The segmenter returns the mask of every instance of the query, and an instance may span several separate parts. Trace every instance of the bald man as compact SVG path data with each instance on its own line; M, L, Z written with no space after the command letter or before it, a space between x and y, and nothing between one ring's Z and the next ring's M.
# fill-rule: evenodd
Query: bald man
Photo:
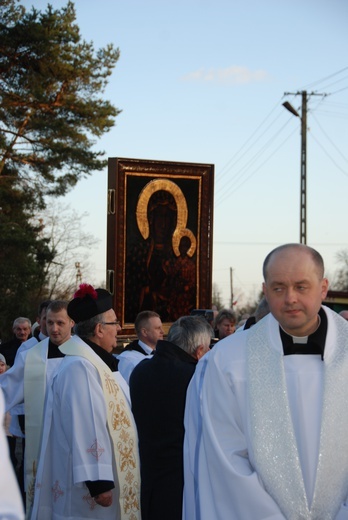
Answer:
M269 305L270 313L249 329L225 338L210 353L206 361L204 377L199 369L193 379L199 376L201 402L193 401L192 413L200 412L201 423L191 465L194 475L192 496L185 495L186 511L191 511L190 517L184 512L184 520L224 520L237 520L255 518L259 520L312 519L326 518L341 520L348 518L348 416L347 412L348 392L348 324L337 313L322 305L328 291L328 281L324 276L323 257L315 250L303 244L285 244L268 253L263 266L263 291Z

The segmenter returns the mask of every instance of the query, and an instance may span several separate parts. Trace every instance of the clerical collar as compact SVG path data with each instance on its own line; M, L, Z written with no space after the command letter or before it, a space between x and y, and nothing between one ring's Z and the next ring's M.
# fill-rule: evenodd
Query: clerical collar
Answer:
M153 349L145 343L143 341L139 340L138 341L139 345L141 346L147 355L150 355L154 353Z
M279 327L281 339L282 340L284 355L301 354L320 354L323 361L324 357L324 353L327 330L327 319L325 311L321 308L318 314L319 314L320 323L316 331L310 335L308 337L306 344L300 342L296 342L296 338L288 334L280 327Z
M98 345L93 342L89 339L85 338L82 338L84 342L88 344L88 345L106 364L110 369L110 370L114 372L118 371L118 360L111 354Z
M55 344L49 339L48 347L47 358L50 359L65 357L65 353L64 355L59 349L59 346L58 346Z

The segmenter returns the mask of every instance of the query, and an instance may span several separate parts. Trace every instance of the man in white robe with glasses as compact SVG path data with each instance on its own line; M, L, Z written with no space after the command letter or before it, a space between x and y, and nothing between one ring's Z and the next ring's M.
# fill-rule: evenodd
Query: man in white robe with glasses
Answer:
M32 519L43 520L77 519L140 520L140 478L137 434L128 399L128 386L117 370L117 361L112 354L120 326L113 308L112 296L104 289L94 289L90 284L82 284L68 305L68 313L75 323L75 336L59 347L65 356L54 379L49 397L53 403L51 416L46 418L37 477Z

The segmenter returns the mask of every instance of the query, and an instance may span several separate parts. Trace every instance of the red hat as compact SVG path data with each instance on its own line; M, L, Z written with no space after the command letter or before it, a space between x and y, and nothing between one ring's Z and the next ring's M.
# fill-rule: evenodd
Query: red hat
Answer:
M74 298L69 303L67 309L68 314L72 320L76 323L88 320L97 315L105 312L109 310L113 307L111 294L106 290L101 288L95 289L90 284L80 284L78 291L74 294Z

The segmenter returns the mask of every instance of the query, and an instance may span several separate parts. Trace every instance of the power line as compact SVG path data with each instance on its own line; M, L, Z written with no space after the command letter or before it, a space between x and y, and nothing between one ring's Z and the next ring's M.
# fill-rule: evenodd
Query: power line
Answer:
M263 147L256 152L248 161L248 162L237 171L232 178L231 178L216 190L217 196L219 192L223 191L223 195L226 195L226 187L233 182L238 182L241 176L243 171L253 165L256 160L266 151L268 147L274 143L274 139L277 138L287 125L288 125L289 121L287 121L282 127L281 129L276 131L263 146Z
M311 133L311 137L318 145L323 151L326 155L332 162L344 175L348 177L348 173L341 168L332 157L329 153L323 146L315 136Z
M325 81L334 77L339 74L340 74L345 71L348 70L348 67L344 67L344 68L332 74L321 79L306 85L300 90L304 90L309 88L313 88L314 85L317 85Z
M347 163L348 161L348 160L338 148L336 145L327 134L320 124L316 117L315 118L314 113L312 116L313 118L316 122L322 132L331 144L341 156Z
M217 245L223 245L244 246L278 246L280 242L246 242L224 241L215 241L214 239L214 244ZM324 243L316 242L312 245L321 246L336 247L347 246L347 242L339 243Z
M260 170L291 136L293 132L257 167L250 171L272 145L273 146L276 140L286 128L286 124L274 131L271 137L253 153L251 153L256 146L261 140L267 136L271 129L276 128L276 123L281 116L281 112L270 122L265 129L265 125L279 105L278 102L266 117L246 141L225 165L217 172L216 181L216 206L220 205L224 200L236 191ZM308 105L313 102L311 96L321 96L321 98L315 106L308 109L312 115L314 110L318 113L331 115L331 116L343 118L348 117L342 111L338 112L330 110L325 111L323 106L324 100L326 109L335 105L331 102L327 103L328 96L331 100L333 95L347 89L348 87L343 88L328 94L320 94L316 91L308 94ZM348 66L342 69L310 84L311 87L326 82L348 70ZM347 75L328 84L332 86L347 79ZM236 170L236 166L248 155L249 159ZM295 98L300 92L293 93L287 93ZM228 175L232 170L234 175ZM336 104L339 108L343 106ZM335 160L329 156L330 160ZM346 105L343 105L345 111Z
M265 132L252 143L247 150L243 153L241 157L235 160L235 161L231 166L231 163L246 146L251 140L258 131L258 130L262 128L262 127L269 118L274 111L279 105L279 101L276 104L267 116L250 136L247 140L232 157L223 167L220 171L220 178L222 178L229 170L228 166L229 167L233 166L233 164L234 164L240 160L240 158L244 156L250 149L262 136ZM268 129L273 123L273 122L266 128L266 132ZM224 172L225 169L227 169L227 172Z
M341 92L348 89L348 87L345 87L343 88L331 93L330 95L333 95Z
M340 112L336 112L325 110L319 109L315 111L317 112L317 113L330 116L330 117L334 117L338 119L347 119L348 117L348 113L347 115L343 114Z
M221 183L220 171L216 180L216 189L215 194L218 205L221 201L219 198L225 199L227 195L236 191L236 182L239 182L237 189L256 172L254 171L248 177L248 171L265 152L268 148L274 144L289 123L291 119L290 117L285 124L281 128L277 128L265 144L255 152L249 160L244 164L230 177L223 183ZM278 119L282 116L283 112L279 110L279 115L271 122L261 135L257 137L238 159L237 158L230 167L228 171L244 158L245 155L260 141L262 137L265 137L267 132L273 127ZM285 142L292 135L293 131L286 139ZM275 154L273 152L268 159L272 157ZM228 189L231 185L235 189ZM261 164L265 164L267 160ZM259 125L259 128L263 125ZM280 148L278 147L276 151Z
M328 84L326 84L320 88L323 90L326 90L334 85L338 84L339 83L340 83L348 78L348 76L346 76L344 77L339 79L335 81Z
M327 106L332 107L344 109L348 109L348 103L341 102L335 101L330 101L327 97L325 100Z
M223 197L222 197L216 202L216 206L217 206L226 200L230 195L234 193L263 167L277 152L289 139L297 130L297 128L295 128L280 144L264 161L241 182L231 190L225 192Z

